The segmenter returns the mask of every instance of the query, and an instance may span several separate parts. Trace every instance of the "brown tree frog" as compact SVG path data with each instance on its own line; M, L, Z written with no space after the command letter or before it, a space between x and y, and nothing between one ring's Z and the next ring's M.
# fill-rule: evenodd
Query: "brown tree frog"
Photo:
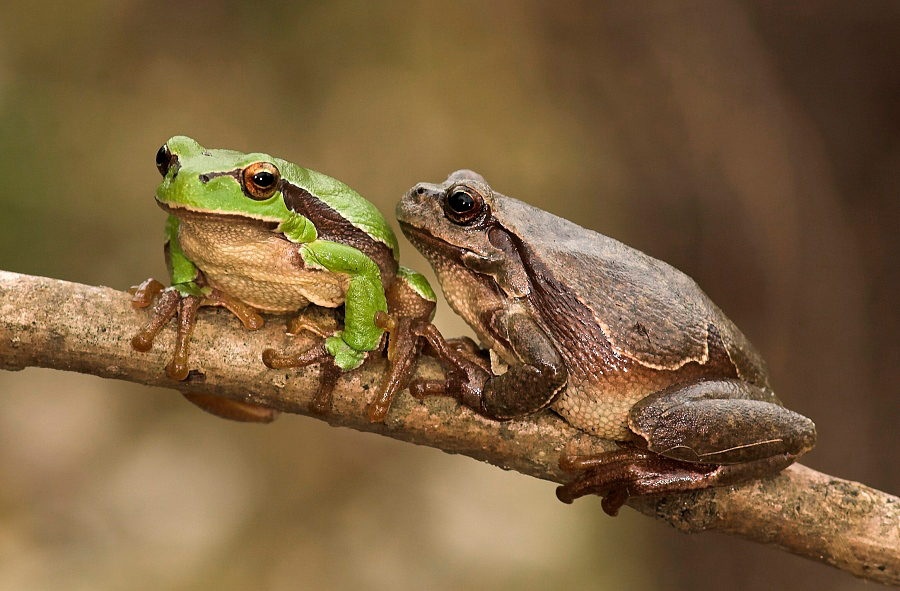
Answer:
M336 179L265 154L205 148L191 138L176 135L159 148L155 163L163 179L156 191L156 203L167 212L165 253L172 286L164 290L161 283L150 280L132 290L134 307L146 307L162 292L152 317L131 343L136 350L147 351L164 325L177 313L178 327L174 356L166 371L176 381L189 376L189 343L199 306L224 306L237 316L249 330L262 326L260 312L282 314L302 312L310 305L343 309L343 327L333 317L304 313L289 322L289 333L309 329L325 338L323 344L299 354L286 355L272 350L263 351L263 361L273 369L321 363L322 373L319 391L310 410L321 413L328 409L331 391L340 373L358 367L371 351L382 349L385 322L376 323L376 315L390 315L391 343L387 353L392 366L375 401L369 407L370 420L383 421L395 392L405 386L419 352L418 339L408 331L409 322L431 319L435 304L434 294L423 276L398 265L397 239L378 209L353 190ZM238 420L267 421L275 418L272 410L219 397L185 394L193 402L214 414Z
M594 456L563 455L560 467L578 473L574 480L558 489L558 498L566 503L586 494L601 494L605 511L613 516L629 496L680 492L722 485L779 471L815 445L815 425L806 417L784 408L771 387L766 363L749 341L689 277L669 265L617 241L492 190L479 174L461 169L441 184L421 183L409 190L396 209L403 232L432 264L450 306L463 317L490 351L490 364L469 347L445 341L434 328L419 330L448 368L447 381L414 381L410 388L415 396L446 395L487 417L499 420L518 418L550 408L577 429L622 443L620 449Z

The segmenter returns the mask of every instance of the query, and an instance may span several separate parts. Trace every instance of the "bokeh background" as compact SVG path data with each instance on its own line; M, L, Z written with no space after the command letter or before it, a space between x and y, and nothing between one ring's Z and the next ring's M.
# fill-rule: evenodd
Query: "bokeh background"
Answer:
M675 265L694 277L766 355L782 399L819 425L820 443L805 464L898 494L900 334L900 4L893 1L784 3L776 0L695 2L303 2L181 2L5 0L0 31L0 269L125 288L149 276L164 277L161 243L164 214L153 204L155 150L172 134L190 134L206 146L265 151L343 179L389 214L402 192L419 180L439 181L457 167L478 169L495 188L624 241ZM50 371L0 373L0 590L235 589L734 589L863 589L862 583L826 567L721 534L685 536L627 509L617 520L605 517L596 498L565 507L554 499L553 485L431 450L286 415L268 427L231 424L197 411L173 391ZM462 334L466 327L444 306L437 317L444 334ZM403 241L403 262L423 270L426 263Z

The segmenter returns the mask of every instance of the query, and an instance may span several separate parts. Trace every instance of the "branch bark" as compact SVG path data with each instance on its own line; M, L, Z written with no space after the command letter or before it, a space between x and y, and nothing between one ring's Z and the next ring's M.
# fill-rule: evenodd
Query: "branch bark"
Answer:
M312 344L312 340L284 335L283 323L270 317L262 330L246 332L234 317L222 311L205 309L193 335L191 364L200 369L182 383L166 378L164 368L171 351L174 332L170 326L161 334L150 353L133 352L129 342L149 313L132 311L127 294L114 290L0 271L0 369L18 370L35 365L172 388L185 392L200 392L268 405L290 413L307 414L307 404L317 389L317 368L279 371L266 369L259 359L264 347L304 349ZM630 499L628 505L686 532L724 531L781 548L873 581L900 586L900 499L858 483L835 478L796 464L775 477L729 487L664 498ZM419 402L402 392L384 424L369 424L364 411L384 372L384 361L376 360L342 377L335 392L332 413L324 419L333 425L353 428L465 455L506 469L557 482L567 480L556 464L562 451L588 453L614 448L614 444L577 431L549 412L528 420L499 423L482 418L446 398ZM417 370L422 377L440 377L440 368L430 359L423 359Z

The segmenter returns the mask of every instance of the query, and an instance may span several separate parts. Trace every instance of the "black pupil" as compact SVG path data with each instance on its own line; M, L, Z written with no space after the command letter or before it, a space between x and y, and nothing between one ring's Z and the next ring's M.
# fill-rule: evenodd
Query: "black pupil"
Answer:
M252 179L254 183L258 186L262 188L270 188L274 184L275 180L275 176L271 172L265 171L260 171L253 175Z
M449 196L448 201L449 206L454 212L462 214L471 210L475 206L475 201L472 196L465 192L461 191L456 191Z
M164 174L167 169L169 164L170 156L167 146L163 145L158 151L156 155L156 165Z

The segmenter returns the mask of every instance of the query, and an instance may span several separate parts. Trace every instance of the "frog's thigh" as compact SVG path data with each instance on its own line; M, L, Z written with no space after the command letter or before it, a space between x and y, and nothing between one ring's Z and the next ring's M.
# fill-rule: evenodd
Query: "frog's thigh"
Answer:
M798 455L812 448L816 437L814 424L808 418L784 408L772 394L747 383L734 380L722 380L683 384L671 387L644 398L631 409L628 421L630 429L646 440L649 450L670 458L691 462L726 464L750 462L783 454Z

